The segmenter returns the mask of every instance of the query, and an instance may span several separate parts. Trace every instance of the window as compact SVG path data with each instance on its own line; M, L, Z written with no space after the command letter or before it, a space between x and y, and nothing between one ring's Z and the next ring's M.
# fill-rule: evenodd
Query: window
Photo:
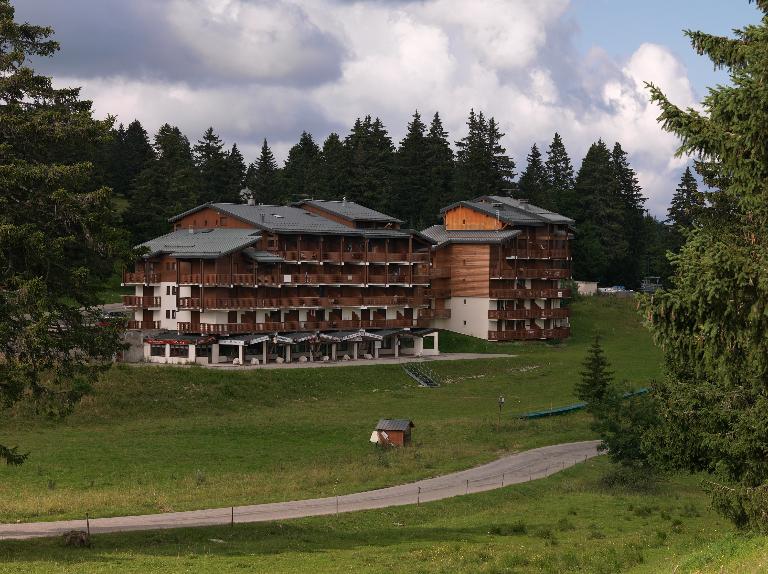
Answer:
M150 356L156 357L160 356L161 357L165 357L165 345L157 344L152 344L150 348Z
M463 326L464 324L466 327L467 323L465 319L463 322Z
M227 217L221 216L219 222L221 227L222 226L226 226L227 222Z
M170 295L171 293L171 286L166 286L166 295Z
M166 319L170 319L171 317L171 311L169 310L167 310L165 311Z
M467 300L465 298L463 301L464 306L465 305L467 304Z
M175 319L176 319L176 315L177 311L176 310L172 310L171 313L172 317L170 318Z
M189 353L188 346L186 345L170 345L170 357L188 357Z
M177 288L176 286L172 286L171 289L171 293L172 295L176 295L177 293Z

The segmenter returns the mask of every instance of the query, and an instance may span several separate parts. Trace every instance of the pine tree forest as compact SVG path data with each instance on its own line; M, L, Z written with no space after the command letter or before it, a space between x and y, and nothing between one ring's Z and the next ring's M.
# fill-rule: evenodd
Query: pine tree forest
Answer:
M520 169L501 143L504 136L496 119L473 109L468 114L464 136L452 142L438 112L427 118L415 111L400 142L394 142L382 120L369 115L356 120L346 135L331 133L322 141L303 131L280 166L266 138L257 157L248 162L235 144L226 144L210 126L194 144L179 128L165 123L152 138L137 120L113 128L96 163L102 182L114 190L116 206L135 243L168 232L167 218L203 202L251 202L265 204L287 204L305 198L351 200L398 217L410 228L421 229L439 222L440 209L452 203L488 194L512 196L575 219L574 277L637 289L644 276L668 277L671 271L666 252L679 250L687 229L695 224L695 212L706 200L689 168L683 174L665 222L647 214L644 197L628 154L617 141L611 146L599 139L591 146L576 170L561 136L556 132L546 147L533 144Z

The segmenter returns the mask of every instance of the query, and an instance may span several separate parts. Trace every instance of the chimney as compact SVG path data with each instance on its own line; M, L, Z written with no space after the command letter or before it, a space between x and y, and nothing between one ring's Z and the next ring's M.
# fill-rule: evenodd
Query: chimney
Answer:
M194 229L192 225L189 225L188 229L188 233L191 234L195 233L194 232Z
M251 206L255 206L255 201L253 197L251 196L250 196L247 201L247 205Z

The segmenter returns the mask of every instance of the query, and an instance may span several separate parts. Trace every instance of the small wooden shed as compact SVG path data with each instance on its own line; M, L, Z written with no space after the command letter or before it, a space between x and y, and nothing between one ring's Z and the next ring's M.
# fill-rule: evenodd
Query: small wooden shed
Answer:
M370 441L383 446L407 446L411 441L412 429L415 425L411 420L405 419L381 419L373 432Z

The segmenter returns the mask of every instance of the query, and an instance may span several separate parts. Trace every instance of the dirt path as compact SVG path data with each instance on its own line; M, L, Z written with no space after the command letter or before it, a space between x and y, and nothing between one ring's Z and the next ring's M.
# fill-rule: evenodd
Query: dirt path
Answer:
M130 531L205 526L240 523L280 520L428 502L471 493L481 492L545 477L598 455L597 447L600 441L586 441L542 447L507 456L487 464L466 470L402 485L335 497L182 512L94 519L90 520L91 533ZM55 536L70 530L86 530L85 520L8 524L0 524L0 540Z

